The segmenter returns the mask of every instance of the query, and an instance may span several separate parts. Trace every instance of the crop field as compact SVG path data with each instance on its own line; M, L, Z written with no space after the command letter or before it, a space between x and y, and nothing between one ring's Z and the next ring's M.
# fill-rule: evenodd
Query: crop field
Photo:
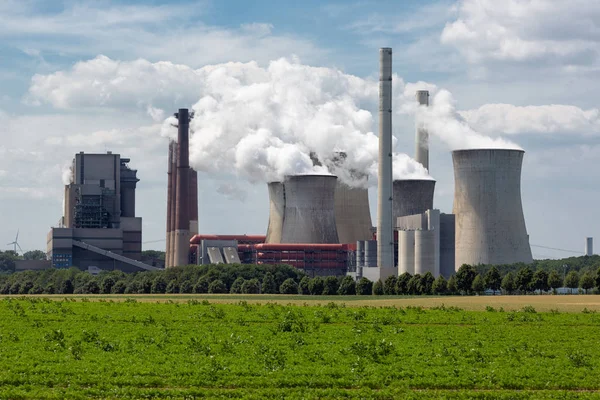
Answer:
M587 307L585 312L567 313L556 310L544 313L525 305L515 311L501 310L493 305L485 311L468 311L446 304L427 309L415 306L368 306L352 307L341 302L324 302L320 305L289 305L272 301L255 304L239 299L236 304L218 304L212 299L191 298L184 301L141 301L132 298L115 302L106 299L21 297L0 299L0 399L127 398L469 398L491 399L596 398L600 395L600 315Z

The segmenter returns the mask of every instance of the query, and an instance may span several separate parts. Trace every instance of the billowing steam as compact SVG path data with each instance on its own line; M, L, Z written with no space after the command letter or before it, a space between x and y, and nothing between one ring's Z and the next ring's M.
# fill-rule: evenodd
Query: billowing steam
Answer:
M73 174L71 162L67 164L63 165L61 174L62 182L64 185L68 185L72 182L73 178Z

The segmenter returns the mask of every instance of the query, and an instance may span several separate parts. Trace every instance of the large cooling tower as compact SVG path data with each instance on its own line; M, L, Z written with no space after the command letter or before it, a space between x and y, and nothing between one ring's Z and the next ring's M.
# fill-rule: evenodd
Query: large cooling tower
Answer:
M395 180L393 183L393 222L395 227L397 217L410 215L421 214L430 209L433 209L433 200L435 184L435 180L415 179L409 179L405 180Z
M335 216L339 241L341 243L355 243L359 241L372 239L371 229L372 225L370 210L369 206L368 191L366 188L353 188L339 181L336 186L335 195Z
M284 183L284 190L285 202L281 235L281 243L339 243L336 225L334 207L334 199L337 177L330 175L297 175L287 177Z
M502 149L453 150L453 159L455 179L455 191L453 212L456 220L456 265L456 271L463 264L477 265L482 264L510 264L519 262L532 263L532 256L522 208L520 183L522 162L525 151Z
M285 205L284 184L281 182L270 182L268 185L268 189L270 205L269 214L269 219L266 237L266 243L281 243L281 238L283 226L284 211Z

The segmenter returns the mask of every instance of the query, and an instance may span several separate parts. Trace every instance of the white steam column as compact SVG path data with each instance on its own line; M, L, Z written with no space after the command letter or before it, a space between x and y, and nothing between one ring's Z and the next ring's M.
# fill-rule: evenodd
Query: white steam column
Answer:
M378 182L377 245L377 265L379 269L379 276L382 280L394 273L394 254L392 208L393 203L392 180L392 48L380 48L379 114L379 149Z
M429 137L428 132L423 125L423 121L417 121L416 134L416 148L415 157L416 161L422 164L425 169L429 170ZM429 106L429 92L426 90L420 90L416 92L416 98L420 106Z

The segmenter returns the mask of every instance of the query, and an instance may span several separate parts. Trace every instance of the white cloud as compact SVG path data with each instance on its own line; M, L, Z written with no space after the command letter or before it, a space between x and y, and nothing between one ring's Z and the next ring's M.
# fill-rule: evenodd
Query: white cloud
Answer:
M541 64L544 68L550 65L567 66L598 66L600 35L600 2L584 0L561 1L551 0L537 0L533 1L517 0L461 0L458 4L458 15L456 21L446 24L441 36L441 41L446 44L455 46L466 58L470 64L483 64L494 61Z

